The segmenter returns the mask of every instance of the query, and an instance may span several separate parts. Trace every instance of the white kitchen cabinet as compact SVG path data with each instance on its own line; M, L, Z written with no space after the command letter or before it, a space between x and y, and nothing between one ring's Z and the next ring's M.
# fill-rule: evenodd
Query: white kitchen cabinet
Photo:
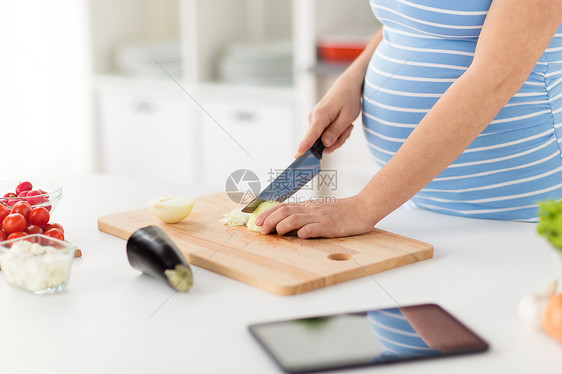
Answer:
M99 136L99 170L107 173L199 183L222 189L228 174L243 167L256 171L264 183L271 179L267 172L286 167L307 127L307 115L324 91L321 78L315 73L317 64L316 39L323 33L337 34L341 30L378 26L369 12L367 0L121 0L90 0L91 14L93 68L96 75L96 99ZM226 83L218 78L217 68L225 50L235 42L275 42L280 40L291 41L293 53L293 83L283 86L256 86ZM135 43L176 43L181 51L181 74L160 74L160 78L146 78L138 76L124 76L116 64L115 53L119 46ZM357 162L353 157L343 157L338 166ZM153 89L153 85L166 87L164 91L176 93L162 96L160 89ZM328 156L324 163L326 167L336 166ZM222 125L223 130L212 118Z
M194 133L190 114L191 108L190 103L179 98L157 98L149 94L131 94L115 92L107 92L98 94L98 113L101 162L101 169L110 174L180 183L194 183L197 174L195 162Z
M234 101L229 97L201 100L202 105L208 113L201 113L202 139L202 155L204 183L213 188L224 188L226 180L231 173L239 169L250 169L259 176L263 188L276 170L285 168L291 160L295 149L294 138L294 110L291 104L270 103L257 101Z

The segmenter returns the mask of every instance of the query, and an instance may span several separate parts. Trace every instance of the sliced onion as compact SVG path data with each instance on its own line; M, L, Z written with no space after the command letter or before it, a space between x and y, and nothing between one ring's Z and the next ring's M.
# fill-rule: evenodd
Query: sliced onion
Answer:
M247 228L252 231L261 232L262 228L262 227L255 224L255 222L261 213L275 206L280 204L280 202L276 201L265 201L259 205L251 215L247 223Z

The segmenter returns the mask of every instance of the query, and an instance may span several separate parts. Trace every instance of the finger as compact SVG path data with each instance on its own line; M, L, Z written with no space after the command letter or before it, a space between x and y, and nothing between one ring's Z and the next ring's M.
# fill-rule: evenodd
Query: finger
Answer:
M353 129L353 123L346 128L346 129L340 136L337 141L333 145L329 147L324 149L324 152L329 154L330 153L341 147L350 136Z
M311 215L307 213L301 213L299 214L294 214L289 216L278 223L275 228L278 234L283 235L287 234L294 230L297 230L304 226L315 222L315 218Z
M298 230L297 234L299 238L304 239L320 237L326 237L326 233L321 223L318 223L314 222L316 223L311 223L304 226Z
M351 121L349 116L340 112L336 118L324 131L322 135L322 141L326 148L330 147L335 144L338 139L344 132L349 126Z
M283 203L270 208L263 212L259 215L255 222L256 225L261 226L261 225L265 220L270 215L278 209L284 206L285 205L287 205L287 203Z
M310 122L309 127L305 135L299 144L296 151L295 158L296 158L305 153L316 141L322 134L326 127L330 125L330 120L326 116L317 114L312 114Z
M297 205L291 205L285 204L277 209L273 212L263 221L262 228L262 233L266 234L272 232L276 227L278 223L289 216L293 214L298 214L302 208Z

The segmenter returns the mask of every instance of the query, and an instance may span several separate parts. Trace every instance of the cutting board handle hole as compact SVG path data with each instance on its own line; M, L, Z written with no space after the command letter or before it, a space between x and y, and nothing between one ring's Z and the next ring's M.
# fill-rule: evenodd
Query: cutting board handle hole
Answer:
M348 254L344 253L334 253L329 255L328 254L328 258L332 260L338 261L342 261L349 260L350 258L350 256Z

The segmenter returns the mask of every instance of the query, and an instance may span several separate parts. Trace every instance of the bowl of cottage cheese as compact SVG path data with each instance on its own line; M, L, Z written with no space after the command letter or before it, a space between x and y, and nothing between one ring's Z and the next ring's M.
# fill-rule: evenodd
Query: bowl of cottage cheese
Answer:
M56 293L64 289L68 283L71 268L74 256L75 246L70 243L40 234L34 234L7 241L0 242L0 267L8 284L36 294Z

